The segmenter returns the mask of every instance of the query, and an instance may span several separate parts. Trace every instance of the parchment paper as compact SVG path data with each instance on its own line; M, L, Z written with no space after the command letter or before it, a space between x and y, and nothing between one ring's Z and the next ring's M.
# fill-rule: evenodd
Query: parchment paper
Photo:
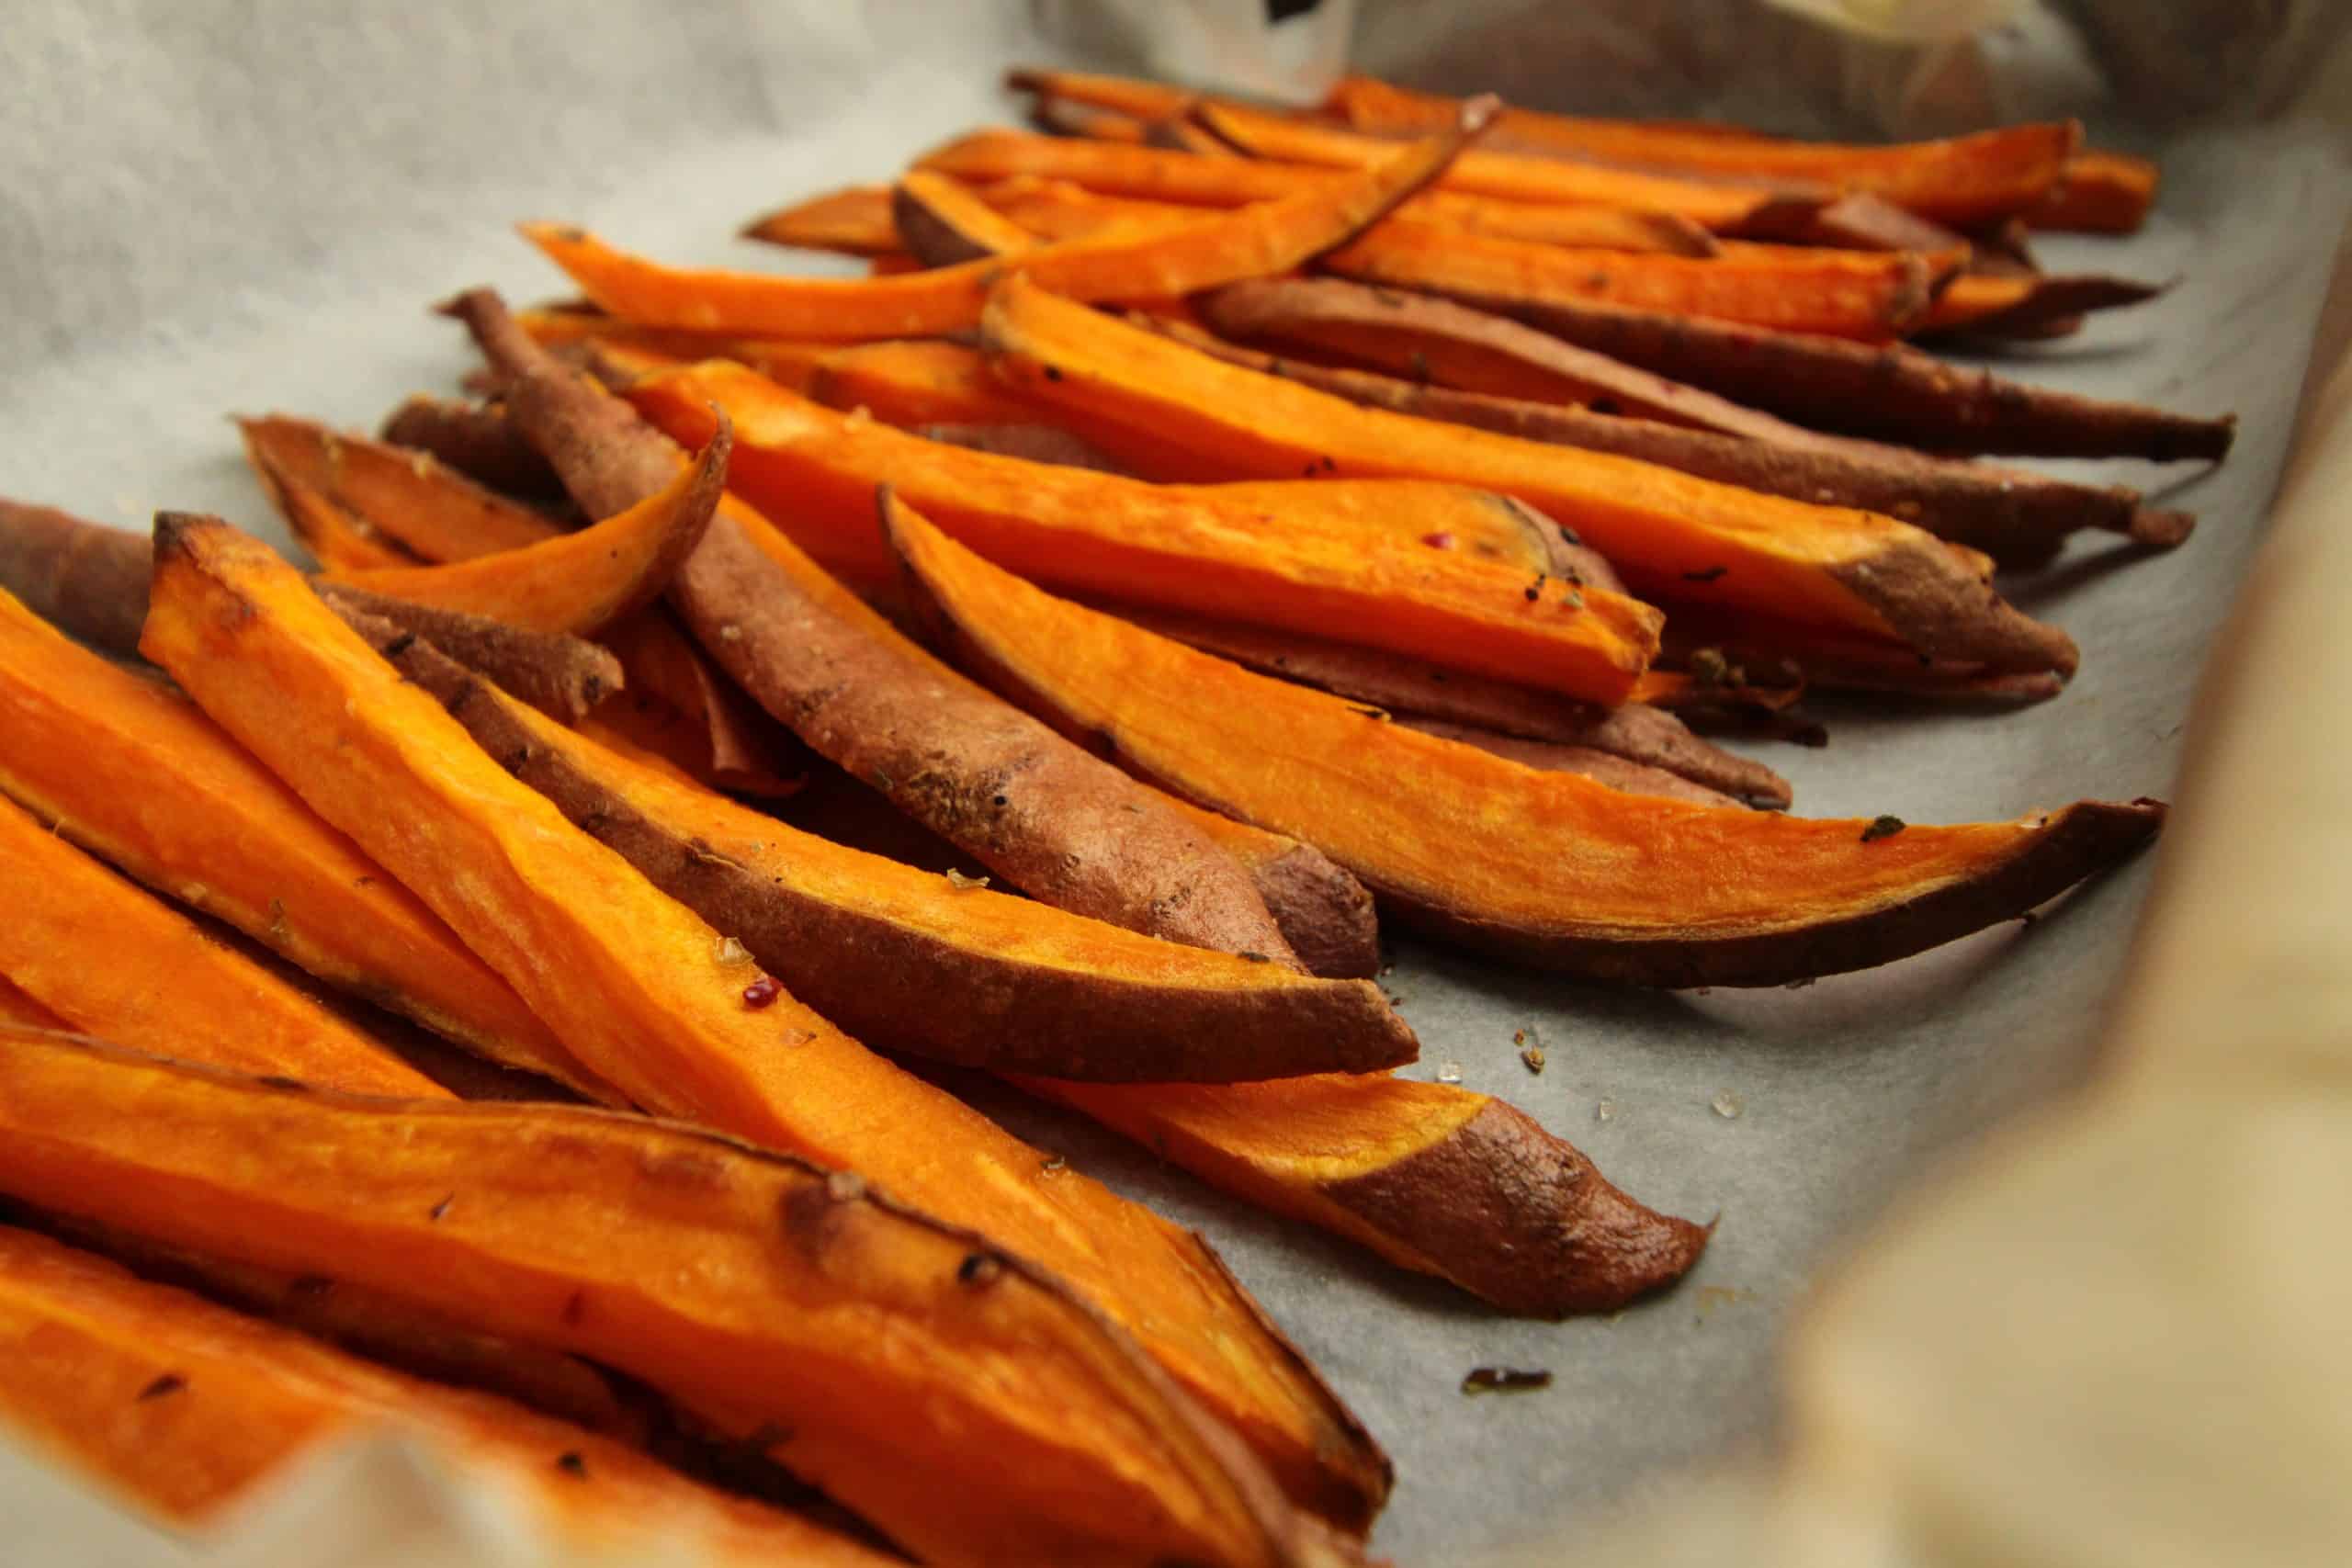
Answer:
M919 147L1013 109L994 89L1002 64L1052 52L1017 6L654 5L142 6L32 3L8 16L9 94L0 97L1 491L135 527L157 506L215 510L282 542L222 416L279 408L365 428L408 390L447 387L470 363L455 329L424 315L429 301L483 280L527 300L563 288L507 227L517 217L567 218L662 258L777 265L784 258L727 239L752 213L832 185L886 177ZM1464 1085L1506 1095L1589 1151L1618 1183L1662 1209L1723 1222L1706 1258L1683 1288L1614 1319L1516 1323L1306 1229L1267 1220L1081 1124L989 1092L983 1100L1020 1132L1214 1236L1243 1278L1394 1452L1400 1483L1376 1544L1404 1560L1436 1561L1600 1519L1665 1494L1685 1469L1770 1444L1773 1337L1839 1240L1957 1140L2075 1079L2148 879L2144 863L2094 885L2026 930L2011 926L1879 972L1792 991L1652 996L1577 987L1404 942L1389 982L1424 1042L1423 1077L1457 1063ZM2165 794L2174 776L2190 687L2275 487L2321 290L2352 193L2339 154L2308 134L2210 127L2165 146L2166 194L2149 231L2124 244L2051 238L2047 262L2182 280L2170 295L2055 347L2021 353L2015 369L2052 385L2243 416L2238 452L2222 470L2134 474L2204 520L2184 550L2147 559L2098 540L2009 590L2081 641L2084 670L2062 699L2024 712L1892 714L1824 703L1831 748L1757 751L1796 783L1799 811L1942 820L2011 816L2079 796ZM0 1451L0 1498L13 1504L0 1562L132 1562L142 1554L60 1525L72 1504L21 1458ZM1552 1370L1546 1393L1465 1400L1462 1373L1489 1362ZM1516 85L1541 54L1489 30L1479 44ZM1540 1078L1519 1065L1513 1031L1533 1027L1550 1057Z

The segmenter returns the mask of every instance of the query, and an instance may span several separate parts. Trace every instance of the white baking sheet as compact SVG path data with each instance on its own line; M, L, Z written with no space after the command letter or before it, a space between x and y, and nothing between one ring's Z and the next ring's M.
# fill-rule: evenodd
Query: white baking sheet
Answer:
M753 212L835 184L884 177L923 144L1013 111L993 88L1001 66L1043 49L1017 6L407 4L399 7L18 3L6 27L10 89L0 96L0 491L136 526L157 506L215 510L281 541L223 416L277 408L366 427L408 390L447 386L470 361L428 302L484 280L529 299L563 287L508 228L517 217L563 217L661 257L773 265L781 258L727 238ZM1788 992L1652 996L1582 987L1404 943L1391 981L1425 1044L1419 1076L1455 1061L1466 1086L1505 1094L1586 1149L1620 1185L1665 1210L1723 1222L1705 1260L1679 1291L1614 1317L1551 1325L1511 1321L1304 1228L1266 1220L1069 1119L989 1096L1016 1129L1206 1232L1396 1455L1400 1482L1376 1544L1402 1559L1431 1561L1597 1519L1664 1489L1683 1468L1770 1442L1772 1338L1831 1248L1950 1143L2075 1077L2148 878L2143 863L2094 886L2028 930L2011 926L1876 973ZM1797 784L1799 811L1937 820L2011 816L2081 795L2163 795L2173 779L2189 691L2275 486L2312 322L2352 191L2340 153L2310 136L2210 128L2165 147L2166 196L2148 232L2125 243L2052 238L2048 261L2182 280L2166 299L2018 358L2019 372L2058 387L2243 415L2239 452L2220 471L2137 471L2204 521L2183 551L2143 559L2095 539L2012 591L2081 641L2084 671L2061 700L2012 715L1893 714L1827 705L1829 750L1759 749ZM135 1562L145 1551L76 1523L74 1494L0 1451L0 1562ZM1456 1391L1466 1369L1497 1361L1555 1373L1544 1393L1470 1400ZM1533 1025L1551 1057L1541 1078L1520 1066L1512 1032Z

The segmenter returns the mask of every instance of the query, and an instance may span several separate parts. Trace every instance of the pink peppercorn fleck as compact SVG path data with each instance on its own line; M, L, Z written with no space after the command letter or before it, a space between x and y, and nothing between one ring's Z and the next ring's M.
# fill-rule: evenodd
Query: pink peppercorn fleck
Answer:
M763 976L743 987L742 998L746 1007L754 1010L763 1009L776 1001L782 993L782 987L775 978Z

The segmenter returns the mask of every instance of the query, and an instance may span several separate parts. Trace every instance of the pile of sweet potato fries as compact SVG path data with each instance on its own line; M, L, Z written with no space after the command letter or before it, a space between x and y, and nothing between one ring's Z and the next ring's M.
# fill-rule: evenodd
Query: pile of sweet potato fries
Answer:
M1993 586L2093 528L2161 553L2192 526L2135 493L1994 465L1987 456L2220 459L2232 423L2044 391L1937 358L1935 342L2056 336L2153 288L2037 269L2034 229L2133 230L2154 199L2155 171L2048 124L1899 147L1788 142L1726 128L1570 119L1349 79L1316 112L1275 111L1152 83L1018 72L1040 130L982 130L920 157L893 185L828 193L757 220L755 238L871 258L868 278L671 268L557 223L523 229L586 298L519 313L481 289L447 303L483 355L471 397L413 397L370 439L281 415L241 422L254 472L316 563L306 571L220 519L160 513L151 540L24 503L0 513L0 1415L172 1522L210 1522L323 1436L385 1417L435 1432L560 1529L605 1544L654 1531L729 1562L1306 1564L1355 1562L1392 1481L1383 1450L1198 1238L1018 1140L893 1056L998 1074L1240 1197L1526 1315L1615 1309L1682 1276L1709 1232L1643 1207L1522 1111L1453 1083L1389 1076L1419 1044L1379 986L1381 924L1562 975L1650 987L1778 986L1885 963L2026 913L2150 840L2161 805L2091 801L1977 825L1801 818L1772 769L1709 738L1817 742L1808 688L1982 710L2056 696L2081 655Z

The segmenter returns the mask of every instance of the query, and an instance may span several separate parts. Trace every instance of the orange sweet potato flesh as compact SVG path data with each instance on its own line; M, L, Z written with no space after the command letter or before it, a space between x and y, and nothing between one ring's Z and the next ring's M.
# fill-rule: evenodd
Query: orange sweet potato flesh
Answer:
M1517 108L1505 110L1497 131L1510 146L1567 156L1614 159L1644 166L1727 175L1804 179L1878 196L1922 216L1958 225L1977 223L2037 208L2062 179L2080 142L2079 127L2064 122L2017 126L1939 141L1877 146L1805 142L1724 134L1715 130L1566 117ZM1450 111L1450 99L1409 92L1369 78L1350 77L1335 86L1327 106L1360 130L1404 134Z
M349 571L401 570L422 564L422 558L320 491L279 467L274 457L249 444L249 457L257 479L283 515L292 535L324 570Z
M1684 778L1679 774L1594 748L1521 738L1442 719L1409 715L1391 716L1391 720L1415 731L1476 749L1540 772L1571 773L1620 791L1711 807L1729 807L1743 804L1733 796Z
M1400 1065L1415 1057L1414 1037L1369 982L1313 980L1258 954L1232 955L1164 942L830 843L696 786L636 765L516 705L428 649L412 646L392 662L446 705L484 750L661 887L730 937L800 1000L845 1028L908 1053L968 1066L1104 1081L1241 1081L1326 1072L1366 1072Z
M1362 1529L1385 1495L1388 1469L1376 1446L1225 1274L1205 1245L1025 1146L953 1099L875 1055L786 992L763 1008L747 1006L743 970L723 962L719 935L481 752L455 719L331 615L266 550L220 524L168 516L162 521L146 647L234 735L438 912L516 988L581 1060L649 1111L686 1118L863 1176L1057 1272L1134 1332L1188 1391L1242 1434L1295 1496L1339 1524Z
M723 420L695 461L659 491L629 509L581 530L509 551L441 566L337 573L341 581L375 593L495 619L529 631L586 635L629 615L658 598L704 536L724 488L731 434Z
M736 366L710 364L636 383L629 399L673 437L690 443L706 437L718 407L736 423L735 490L765 513L787 523L817 559L866 583L882 577L868 519L874 486L888 482L904 501L1010 567L1070 590L1316 633L1344 625L1369 641L1453 666L1603 702L1622 700L1645 664L1658 619L1647 606L1607 592L1584 592L1437 547L1399 547L1292 518L1270 531L1261 496L1237 507L1110 475L957 449L823 410ZM1312 453L1289 473L1311 467Z
M2162 821L2160 805L2087 803L2017 823L1875 831L1872 822L1800 819L1624 795L1570 773L1543 773L1367 716L1349 702L1263 677L1046 593L1002 572L917 520L899 516L892 532L911 581L967 668L1071 731L1102 737L1129 766L1204 804L1315 843L1356 874L1394 911L1437 934L1564 973L1650 985L1767 985L1882 964L2024 912L2145 843Z
M804 199L752 220L741 231L741 237L797 248L865 256L892 254L904 248L894 217L892 186L851 186Z
M989 285L1006 264L991 258L894 276L859 279L788 278L768 275L669 269L612 249L577 229L537 222L523 232L574 279L595 303L614 315L647 325L753 334L849 340L936 335L975 325ZM1163 234L1040 246L1019 258L1021 270L1058 291L1088 299L1149 299L1178 296L1241 278L1285 272L1361 231L1437 175L1486 123L1492 100L1476 100L1453 130L1403 150L1352 179L1227 214L1215 221Z
M1971 275L1953 279L1938 296L1933 304L1906 326L1906 336L1954 332L1990 335L2020 334L2058 323L2075 321L2086 313L2143 303L2164 293L2164 286L2104 276Z
M0 801L0 877L10 910L0 932L0 970L13 986L74 1027L199 1060L375 1093L433 1096L443 1092L383 1046L250 959L209 937L189 920L106 869L15 804Z
M440 920L175 691L77 648L0 593L0 790L70 840L134 878L244 932L321 980L399 1012L496 1061L542 1073L599 1098L609 1098L511 990ZM127 981L172 990L175 977L146 964L125 964ZM119 1035L130 1026L94 1014L80 1026ZM120 885L85 876L82 884L110 893Z
M1934 275L1928 262L1914 254L1758 246L1732 254L1705 258L1566 249L1395 220L1318 259L1321 269L1362 282L1535 309L1559 301L1599 301L1666 313L1730 321L1779 330L1873 342L1886 341L1936 318L1929 309Z
M0 976L0 1021L27 1028L70 1032L71 1023L4 978Z
M856 1177L694 1129L578 1108L376 1100L291 1089L85 1044L18 1036L0 1049L6 1132L0 1186L30 1201L247 1264L332 1274L516 1340L583 1355L629 1372L729 1435L746 1436L929 1562L1280 1563L1307 1561L1313 1537L1240 1446L1200 1412L1127 1337L1055 1279L987 1238L885 1198Z
M894 1560L798 1515L701 1486L616 1440L500 1400L407 1377L179 1290L141 1279L105 1260L25 1230L0 1229L0 1425L15 1428L166 1525L206 1528L261 1494L322 1442L380 1423L413 1429L451 1445L465 1461L516 1489L534 1517L582 1552L691 1545L714 1562L741 1567L783 1562L829 1568L876 1568Z
M238 421L253 464L278 482L290 480L427 561L458 561L515 549L555 537L560 532L553 522L536 511L487 491L445 467L427 454L330 430L312 422L276 415Z
M1011 392L994 378L975 351L959 344L911 339L833 348L812 371L803 390L810 399L847 413L864 407L873 417L904 429L933 423L1007 424L1037 421L1038 407ZM747 356L742 362L766 374L763 366Z
M2155 200L2159 180L2158 166L2144 158L2093 149L2080 152L2069 160L2046 200L2025 212L2032 228L2119 234L2132 233L2142 227Z
M1139 431L1157 447L1181 443L1227 463L1234 477L1288 477L1311 462L1326 477L1414 477L1445 479L1513 496L1578 533L1614 565L1633 590L1657 603L1717 604L1830 627L1937 657L1973 659L2008 670L2071 671L2077 658L2070 639L2008 607L1941 540L1884 515L1766 496L1626 458L1560 447L1359 406L1317 390L1239 367L1008 278L991 299L982 344L1003 377L1024 392L1053 403L1078 432L1117 454L1122 434ZM1478 671L1533 685L1524 667ZM754 445L740 410L739 433Z
M917 167L903 174L892 190L891 216L905 248L926 267L946 266L990 256L1017 254L1034 248L1038 242L1018 224L996 211L957 179Z

